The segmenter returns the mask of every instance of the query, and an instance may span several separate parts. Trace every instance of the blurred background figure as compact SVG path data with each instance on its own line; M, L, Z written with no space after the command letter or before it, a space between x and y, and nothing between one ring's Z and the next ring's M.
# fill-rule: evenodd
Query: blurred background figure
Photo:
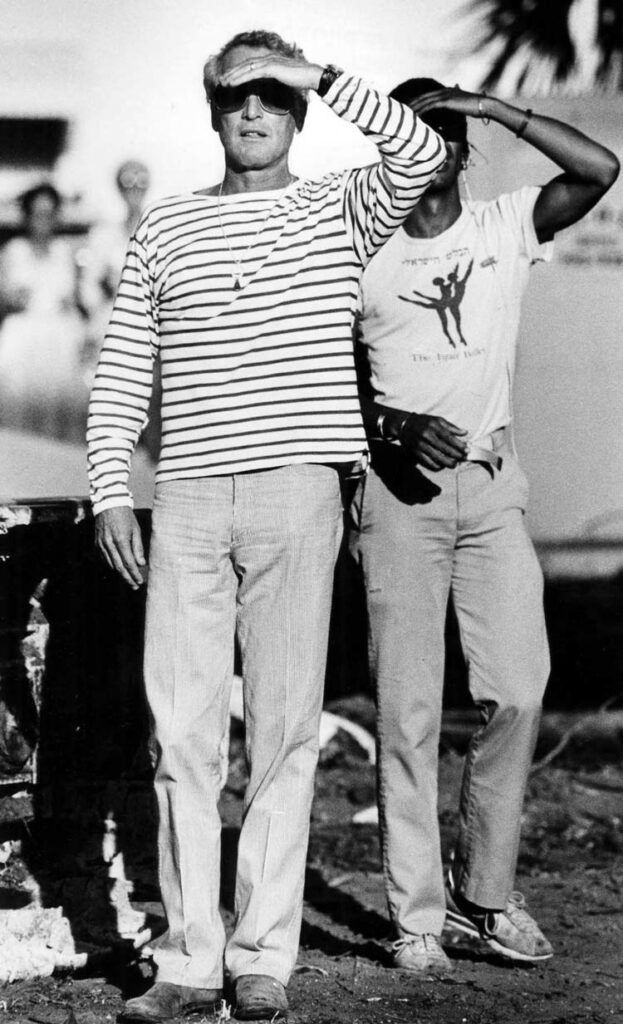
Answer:
M76 291L77 280L72 244L65 238L57 236L62 204L61 196L54 186L46 182L28 189L18 198L24 233L9 240L0 253L0 425L60 439L79 439L83 435L88 392L80 367L81 353L84 341L84 321L78 306Z
M91 305L102 306L106 322L102 325L105 329L127 250L128 241L134 232L145 204L146 195L150 186L150 174L145 164L138 160L126 160L119 167L116 176L116 185L124 207L123 216L118 220L96 225L89 234L85 259L85 285L94 290L92 294L86 294L85 301Z
M88 321L87 339L83 356L83 371L86 384L90 389L94 376L100 349L108 324L114 298L123 266L129 240L138 225L150 185L150 172L145 163L135 159L128 159L119 166L115 177L116 185L124 207L123 216L117 220L98 224L92 228L84 248L79 251L77 259L80 270L80 301ZM156 366L154 381L154 398L150 406L148 422L140 441L154 461L158 458L160 431L159 402L159 374Z
M139 221L150 182L149 171L145 164L137 160L126 160L119 167L115 178L118 191L124 207L123 214L119 219L97 223L90 231L85 244L77 253L77 263L79 270L79 290L80 302L88 321L88 334L84 357L85 377L90 388L100 348L108 322L114 297L123 265L128 243Z
M133 233L138 224L145 202L146 194L150 186L150 174L146 165L138 160L127 160L122 163L118 169L116 177L117 188L126 208L126 215L123 224L124 239L122 249L118 254L119 261L117 265L120 273L125 257L128 239Z

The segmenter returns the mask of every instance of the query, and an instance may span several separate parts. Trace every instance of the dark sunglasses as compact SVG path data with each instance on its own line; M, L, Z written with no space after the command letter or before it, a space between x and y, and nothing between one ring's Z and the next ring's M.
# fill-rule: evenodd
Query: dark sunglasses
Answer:
M284 115L292 111L296 105L296 95L293 89L274 79L257 79L232 87L219 85L215 88L212 99L215 107L220 113L232 113L241 109L250 95L257 97L264 111L274 114Z

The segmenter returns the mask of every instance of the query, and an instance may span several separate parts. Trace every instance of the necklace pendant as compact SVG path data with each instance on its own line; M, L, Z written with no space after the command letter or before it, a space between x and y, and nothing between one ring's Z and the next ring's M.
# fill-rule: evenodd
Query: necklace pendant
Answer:
M236 276L235 278L233 287L235 291L237 291L241 290L242 286L242 281L240 276Z

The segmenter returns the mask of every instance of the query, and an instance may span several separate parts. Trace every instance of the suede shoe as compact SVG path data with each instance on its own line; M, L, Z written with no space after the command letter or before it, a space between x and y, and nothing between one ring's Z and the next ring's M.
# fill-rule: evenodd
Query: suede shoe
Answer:
M454 972L454 965L441 947L438 937L433 934L427 933L402 937L392 944L394 966L402 970L421 975L429 975L446 976Z
M157 982L143 995L127 1000L117 1019L122 1022L149 1022L155 1024L193 1013L211 1014L217 1010L222 996L221 989L206 989L181 986L165 982Z
M276 979L267 975L242 975L235 980L235 994L234 1017L239 1020L267 1020L272 1021L285 1020L287 1016L288 1004L285 987Z
M446 925L450 928L486 942L498 955L510 960L536 963L550 959L553 955L553 948L535 921L525 909L525 899L519 891L511 893L505 910L491 910L476 908L463 899L454 889L452 876L449 875L446 891L447 908Z

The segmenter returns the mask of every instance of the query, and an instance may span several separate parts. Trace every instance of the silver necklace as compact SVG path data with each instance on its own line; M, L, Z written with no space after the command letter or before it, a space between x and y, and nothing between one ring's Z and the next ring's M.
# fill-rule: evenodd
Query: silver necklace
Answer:
M247 257L260 232L268 220L279 200L278 198L267 210L249 244L242 255L237 255L234 251L223 225L221 211L221 198L224 181L220 182L217 198L217 209L220 231L228 247L234 266L232 270L233 288L236 291L241 290L244 285L243 262ZM291 174L285 189L293 182L294 178Z

